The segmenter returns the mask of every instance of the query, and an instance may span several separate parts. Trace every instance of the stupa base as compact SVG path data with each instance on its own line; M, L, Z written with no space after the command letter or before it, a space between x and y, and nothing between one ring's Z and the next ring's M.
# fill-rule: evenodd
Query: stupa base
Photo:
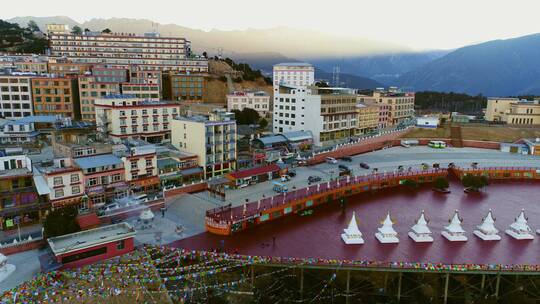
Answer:
M376 232L378 233L375 233L375 237L377 238L379 242L384 244L389 243L399 243L399 239L396 237L389 237L385 236L380 233Z
M16 270L16 266L11 264L7 264L7 265L0 269L0 282L4 281L10 275Z
M512 237L517 240L530 240L534 239L534 235L530 234L531 233L522 234L518 233L513 230L512 230L509 229L504 232Z
M364 242L363 238L353 237L349 237L347 234L343 233L342 232L341 237L342 239L345 244L364 244Z
M448 241L457 242L461 242L466 241L469 239L464 235L452 235L446 231L442 231L441 233L443 237L445 237Z
M407 233L411 239L416 242L433 242L433 238L430 236L426 236L418 235L411 231Z
M474 230L473 233L475 235L481 239L485 241L497 241L501 240L501 236L497 234L484 234L482 231L478 230Z

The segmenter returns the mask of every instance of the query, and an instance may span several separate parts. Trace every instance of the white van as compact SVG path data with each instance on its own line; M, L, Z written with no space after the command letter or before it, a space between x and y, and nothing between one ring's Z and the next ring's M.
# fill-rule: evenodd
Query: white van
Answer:
M134 200L141 202L145 201L148 197L147 198L147 194L139 194L134 196Z
M325 161L330 164L335 164L339 162L335 159L336 158L331 157L327 157L326 156Z

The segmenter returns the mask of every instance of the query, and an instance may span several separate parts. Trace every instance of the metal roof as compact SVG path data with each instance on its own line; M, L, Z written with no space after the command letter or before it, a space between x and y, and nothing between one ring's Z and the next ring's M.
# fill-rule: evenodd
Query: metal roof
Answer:
M299 141L304 140L313 139L313 135L312 135L311 131L294 131L290 132L282 133L282 137L283 135L287 140L292 141Z
M275 143L286 142L287 140L287 138L280 134L278 135L276 135L258 138L264 145L269 145Z
M80 158L74 159L75 163L82 169L94 168L99 167L112 165L121 164L123 160L111 154L105 154L103 155L99 155Z
M195 168L191 168L183 170L180 171L183 176L195 174L202 173L203 171L204 170L200 167L193 167Z

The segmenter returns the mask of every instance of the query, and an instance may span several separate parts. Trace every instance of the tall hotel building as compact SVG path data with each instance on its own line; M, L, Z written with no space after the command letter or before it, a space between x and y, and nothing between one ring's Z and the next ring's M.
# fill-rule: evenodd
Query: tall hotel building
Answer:
M33 114L33 108L31 86L31 75L26 75L23 73L7 73L1 74L0 72L0 117L9 118L15 118L29 116Z
M168 37L161 37L157 34L153 33L143 35L93 32L88 32L78 35L63 31L50 31L49 35L51 56L66 57L74 63L104 64L122 66L140 65L149 70L170 70L188 72L208 72L208 61L204 58L192 56L190 49L190 42L184 38Z

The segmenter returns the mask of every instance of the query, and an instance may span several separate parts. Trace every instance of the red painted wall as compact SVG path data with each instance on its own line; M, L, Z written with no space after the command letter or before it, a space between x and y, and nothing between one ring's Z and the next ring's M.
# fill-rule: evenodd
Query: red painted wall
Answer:
M125 254L134 250L134 238L132 237L125 240L125 248L121 250L116 250L116 241L77 251L62 255L56 257L58 262L62 262L62 257L71 256L80 253L85 252L104 247L107 247L107 252L104 254L90 257L76 261L71 262L66 264L63 264L62 268L75 268L94 263L99 261L108 259L117 256Z
M197 184L190 185L183 187L179 187L175 189L172 189L164 191L164 197L166 198L185 193L193 193L203 191L207 189L207 184L205 183L201 183Z
M12 246L1 248L0 249L0 253L5 254L3 255L8 255L31 250L44 247L45 245L45 241L41 240L34 240L36 241L28 242Z

